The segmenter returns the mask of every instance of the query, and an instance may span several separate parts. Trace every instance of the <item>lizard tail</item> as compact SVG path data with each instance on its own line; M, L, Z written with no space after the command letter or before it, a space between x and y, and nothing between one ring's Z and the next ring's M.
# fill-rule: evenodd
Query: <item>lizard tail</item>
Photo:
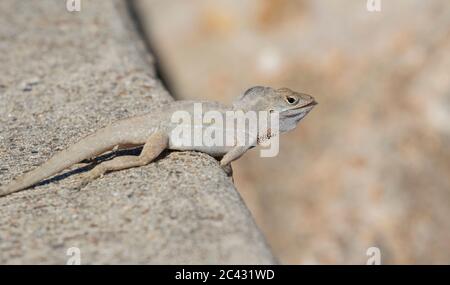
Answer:
M23 190L36 184L44 179L56 174L72 165L77 163L83 160L97 155L107 151L113 147L113 142L107 140L101 140L98 135L93 134L73 145L67 149L55 155L41 166L29 172L24 174L13 181L8 185L0 187L0 197L18 191Z

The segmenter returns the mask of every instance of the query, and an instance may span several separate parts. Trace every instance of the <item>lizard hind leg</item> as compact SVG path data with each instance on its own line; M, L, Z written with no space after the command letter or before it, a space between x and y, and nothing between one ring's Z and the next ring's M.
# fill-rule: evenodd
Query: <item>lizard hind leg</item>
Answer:
M110 160L101 163L85 174L84 173L83 178L82 186L84 186L93 180L104 175L105 173L124 169L136 167L143 166L148 164L160 155L162 151L167 148L169 139L167 135L163 132L157 131L150 136L144 145L141 154L138 156L129 155L116 157Z

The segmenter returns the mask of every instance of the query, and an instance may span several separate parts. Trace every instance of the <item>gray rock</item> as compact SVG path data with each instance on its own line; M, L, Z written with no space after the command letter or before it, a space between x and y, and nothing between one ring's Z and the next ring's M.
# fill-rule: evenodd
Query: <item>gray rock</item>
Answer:
M266 243L230 179L220 168L216 160L207 155L193 152L167 152L157 161L147 166L108 174L79 191L72 190L79 181L80 164L65 173L35 188L0 198L0 264L65 264L69 258L68 249L72 247L80 248L81 264L143 263L162 264L184 263L188 264L245 263L266 264L275 262ZM0 184L6 183L17 175L42 163L53 154L99 128L119 119L149 112L172 100L155 76L152 61L135 31L123 1L82 1L81 12L67 12L64 1L27 1L5 0L0 3Z

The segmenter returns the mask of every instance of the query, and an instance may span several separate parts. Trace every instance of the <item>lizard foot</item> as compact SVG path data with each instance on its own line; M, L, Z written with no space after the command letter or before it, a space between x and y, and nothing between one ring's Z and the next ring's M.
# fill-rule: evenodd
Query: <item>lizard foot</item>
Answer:
M80 182L76 183L76 185L74 185L71 189L72 191L77 192L81 191L82 189L88 185L91 180L87 179L83 177Z
M233 172L230 162L229 164L223 165L221 165L221 167L227 175L227 176L231 176L232 178Z
M93 172L92 170L88 172L83 174L82 174L80 179L81 181L75 188L74 186L74 190L78 190L78 191L85 187L91 182L96 179L103 176L103 173L97 173L97 171Z

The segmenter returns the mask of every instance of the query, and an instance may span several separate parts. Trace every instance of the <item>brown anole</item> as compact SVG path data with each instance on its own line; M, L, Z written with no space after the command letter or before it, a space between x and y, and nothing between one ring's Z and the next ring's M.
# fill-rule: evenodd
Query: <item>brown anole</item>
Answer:
M17 178L9 184L0 187L0 197L29 187L79 162L118 148L123 149L144 146L139 156L119 156L101 163L83 175L83 181L89 181L101 176L107 172L141 166L148 164L158 157L164 149L179 150L193 150L203 152L216 157L221 157L220 165L227 169L231 162L243 155L246 151L271 135L271 129L259 130L255 138L244 144L219 145L209 146L201 144L197 145L182 145L170 135L179 125L171 119L176 111L183 111L193 115L195 104L201 103L203 113L213 111L223 115L231 111L256 112L277 112L279 116L279 133L290 131L295 128L300 120L317 104L312 96L296 92L286 88L276 89L265 87L257 86L249 89L235 100L231 107L216 102L184 101L177 101L168 104L156 112L123 120L101 129L55 155L39 167ZM194 120L189 127L204 129L209 125Z

